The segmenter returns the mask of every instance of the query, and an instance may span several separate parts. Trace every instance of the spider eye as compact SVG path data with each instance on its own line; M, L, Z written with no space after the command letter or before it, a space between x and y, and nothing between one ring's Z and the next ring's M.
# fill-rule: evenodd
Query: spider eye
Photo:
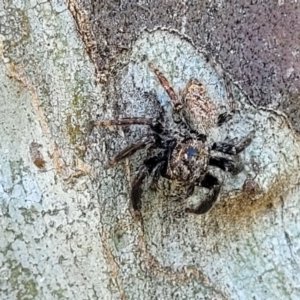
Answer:
M188 147L186 154L187 154L187 158L190 159L194 156L198 155L199 153L199 151L195 148L190 147L189 149Z

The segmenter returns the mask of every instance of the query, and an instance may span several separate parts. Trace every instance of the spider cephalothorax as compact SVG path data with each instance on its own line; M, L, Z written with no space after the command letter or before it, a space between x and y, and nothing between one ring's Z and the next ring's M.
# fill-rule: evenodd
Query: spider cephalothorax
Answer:
M141 187L145 178L152 175L154 184L162 176L179 184L186 186L191 195L196 185L210 190L208 196L195 209L187 208L187 212L199 214L207 212L217 200L221 186L219 180L208 171L208 166L215 166L225 171L236 174L242 170L243 166L237 154L242 151L250 144L253 137L253 131L237 144L218 142L208 143L207 138L211 128L219 126L231 118L231 114L226 112L220 114L216 105L208 96L204 87L197 79L190 80L179 98L163 74L150 63L150 67L171 99L172 115L170 116L163 106L159 118L125 118L116 120L93 122L93 126L128 125L136 124L150 126L151 134L142 138L132 145L124 149L109 162L110 167L114 166L119 161L130 156L138 150L146 147L152 149L153 155L145 159L132 183L131 198L133 209L138 213L141 207Z
M209 154L209 150L201 140L191 139L186 142L178 143L173 150L172 155L169 161L166 174L169 179L176 181L180 183L186 183L195 182L201 179L206 171L207 170Z

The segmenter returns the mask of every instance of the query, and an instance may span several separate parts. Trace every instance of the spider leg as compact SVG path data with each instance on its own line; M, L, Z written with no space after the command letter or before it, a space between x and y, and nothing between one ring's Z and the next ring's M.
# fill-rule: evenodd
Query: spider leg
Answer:
M123 118L116 120L98 121L94 121L93 124L95 126L108 126L119 125L117 126L124 125L135 125L133 124L142 125L152 125L154 120L151 118L137 117L135 118Z
M231 119L232 119L233 115L233 113L231 112L225 112L221 114L218 117L217 125L220 126L221 126L225 123Z
M142 190L141 186L145 178L153 172L154 168L156 173L156 170L162 170L161 167L162 166L167 163L166 159L168 158L164 155L164 152L161 152L159 155L151 157L150 158L145 160L142 166L139 168L137 176L134 179L132 183L131 198L132 206L135 211L137 211L141 209L141 198ZM161 175L157 171L156 176L157 176Z
M160 82L160 83L164 89L167 93L171 100L175 110L178 111L182 108L182 105L177 95L172 87L164 75L151 63L149 63L149 65L150 69L154 72Z
M243 165L241 161L238 156L234 157L235 159L230 158L226 157L218 156L213 156L209 158L209 165L215 166L227 172L229 172L234 175L235 175L239 173L243 170Z
M214 176L209 173L207 173L204 178L201 182L201 186L207 188L211 190L205 201L201 202L197 207L193 209L189 208L186 208L186 212L190 213L199 214L203 214L209 211L212 207L216 201L220 192L221 186L219 180Z
M228 112L223 113L218 116L218 123L217 121L218 126L222 126L223 124L231 119L236 111L233 92L232 86L227 77L224 73L222 69L222 71L220 70L222 75L221 75L224 80L225 87L227 95L227 97L230 103L231 110Z
M155 142L155 140L153 136L149 137L144 137L139 140L133 144L129 146L124 149L119 153L112 159L109 161L108 166L110 168L116 165L117 163L125 158L130 156L140 149L144 148L148 145L154 144Z
M239 142L235 147L236 147L236 151L238 151L235 153L240 153L242 151L248 146L249 146L251 142L254 137L254 131L251 131L248 135Z
M237 154L237 150L235 145L233 144L228 143L224 142L216 142L212 145L211 149L219 152L231 155L235 155Z
M91 127L104 127L116 125L117 126L136 125L143 125L150 126L153 131L160 133L162 130L161 126L162 127L160 122L153 118L138 117L135 117L131 118L123 118L115 120L97 121L93 121L91 125L93 126Z
M139 168L137 176L134 179L132 183L131 196L131 200L132 206L135 211L139 211L141 208L141 200L140 202L142 191L141 186L144 180L149 174L149 168L145 165L143 165Z
M166 173L167 165L167 160L166 160L159 163L158 164L155 169L153 173L152 179L151 186L152 189L156 189L158 184L159 177L164 175Z
M251 142L254 136L254 131L252 131L236 145L234 144L223 142L216 142L212 145L211 150L214 150L223 153L233 155L235 155L239 153L245 149Z

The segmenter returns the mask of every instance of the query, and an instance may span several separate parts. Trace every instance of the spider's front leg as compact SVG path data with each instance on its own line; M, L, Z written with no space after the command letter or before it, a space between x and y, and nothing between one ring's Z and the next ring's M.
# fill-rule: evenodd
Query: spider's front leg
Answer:
M216 142L212 145L211 150L214 150L223 153L233 155L235 155L239 153L244 150L247 146L249 146L254 136L254 131L251 131L246 137L241 140L236 144L229 143L223 142Z
M241 160L238 156L234 156L233 158L224 157L220 156L211 156L209 160L209 165L218 167L219 168L226 172L230 172L232 175L236 175L242 171L244 167L244 166Z
M217 125L220 126L221 126L228 121L232 119L233 115L233 112L227 112L223 113L218 116Z
M209 211L212 207L216 201L220 192L221 186L219 180L214 176L209 173L207 173L204 178L201 182L201 186L207 188L211 190L208 195L207 198L196 207L192 209L193 208L186 208L186 212L190 213L199 214L203 214Z

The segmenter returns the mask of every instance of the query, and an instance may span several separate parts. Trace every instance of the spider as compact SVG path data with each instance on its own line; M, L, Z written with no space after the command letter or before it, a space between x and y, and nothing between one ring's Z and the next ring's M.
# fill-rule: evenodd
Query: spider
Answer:
M187 213L202 214L208 212L217 200L221 187L220 180L209 172L208 167L214 166L234 175L242 171L243 165L237 154L244 150L252 141L255 132L250 133L236 144L224 142L208 142L207 138L211 128L220 126L232 117L231 111L218 114L218 108L209 97L203 85L197 79L190 79L181 95L177 95L166 78L153 64L149 64L150 69L155 73L160 83L170 98L171 112L164 106L160 105L159 118L136 117L105 121L93 122L93 126L109 126L144 125L150 127L150 133L123 150L110 160L108 166L113 167L120 161L132 155L137 151L144 148L152 149L153 155L145 159L139 168L137 174L132 183L131 195L130 195L132 207L136 213L140 213L141 205L142 185L146 177L152 175L154 185L161 176L187 187L188 196L192 195L196 186L210 189L207 197L196 208L186 208Z

